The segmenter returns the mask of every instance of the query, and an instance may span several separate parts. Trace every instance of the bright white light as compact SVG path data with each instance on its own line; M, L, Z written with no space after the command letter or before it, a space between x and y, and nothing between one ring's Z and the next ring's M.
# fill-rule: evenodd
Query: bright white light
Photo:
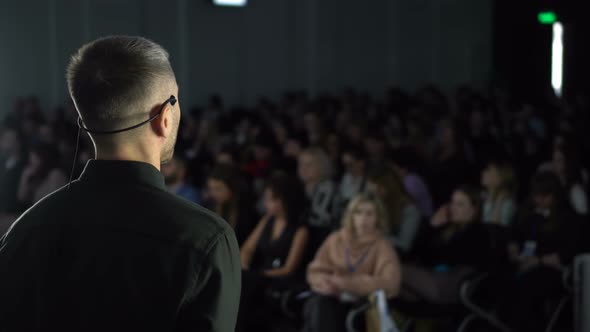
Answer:
M226 6L234 6L239 7L244 6L247 4L247 0L215 0L213 1L215 5Z
M551 80L553 89L555 92L556 96L561 97L562 93L563 66L563 25L559 22L555 22L553 25L552 59Z

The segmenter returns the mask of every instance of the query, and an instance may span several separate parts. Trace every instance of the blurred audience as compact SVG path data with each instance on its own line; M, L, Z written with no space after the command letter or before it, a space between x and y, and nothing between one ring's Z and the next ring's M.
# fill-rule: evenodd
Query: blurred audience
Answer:
M340 94L323 93L313 96L301 91L289 91L276 101L262 97L252 105L228 105L221 95L212 95L206 105L192 107L181 119L174 160L161 168L170 190L217 213L233 227L242 249L244 268L244 310L254 318L274 315L268 294L304 282L307 263L317 256L307 275L313 289L335 294L316 297L306 307L306 327L312 330L333 323L339 332L346 307L337 297L344 293L355 293L345 277L348 254L354 263L366 249L375 260L388 259L392 283L384 286L390 296L399 293L402 298L446 303L457 301L458 284L475 271L485 270L490 256L488 229L499 229L513 240L509 250L494 248L512 259L511 284L516 289L512 303L505 306L523 320L510 319L515 327L533 328L527 317L543 314L534 304L528 313L523 309L532 299L551 298L562 290L555 286L560 272L569 265L573 256L590 248L577 241L590 221L588 190L590 162L590 145L585 138L590 122L588 98L581 94L556 100L554 96L525 96L496 86L486 95L464 85L448 97L433 85L410 94L393 87L382 98L348 88ZM72 167L77 129L75 107L70 102L55 110L46 110L37 97L17 97L13 109L6 112L0 124L0 232L4 232L23 211L65 183ZM354 238L340 220L375 220L375 232L365 240ZM73 175L76 179L95 148L83 133ZM342 268L345 274L333 276L328 286L315 284L314 268L328 265ZM379 274L367 257L358 280ZM326 324L310 307L340 318ZM399 290L398 252L403 264L403 287ZM347 209L354 203L368 214L366 218ZM327 248L337 248L330 262L323 261ZM243 330L254 321L241 318ZM366 194L371 193L384 203L383 214L377 199ZM384 238L393 241L394 247L386 247Z

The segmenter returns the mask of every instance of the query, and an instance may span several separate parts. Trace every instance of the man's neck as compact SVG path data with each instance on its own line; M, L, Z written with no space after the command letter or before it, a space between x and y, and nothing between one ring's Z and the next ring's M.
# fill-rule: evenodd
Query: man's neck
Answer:
M141 148L135 149L126 148L122 148L114 151L109 151L98 149L96 151L96 160L114 160L133 161L137 161L147 163L153 165L156 169L160 170L160 164L161 164L159 156L154 155L146 153L142 153Z

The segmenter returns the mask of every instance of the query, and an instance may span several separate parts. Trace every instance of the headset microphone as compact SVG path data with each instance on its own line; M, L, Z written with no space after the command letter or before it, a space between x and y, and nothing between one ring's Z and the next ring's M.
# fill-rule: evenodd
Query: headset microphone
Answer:
M86 132L98 135L114 134L134 129L144 125L152 121L160 115L165 108L169 102L173 107L176 104L177 100L175 96L171 95L163 104L161 108L158 112L148 119L140 123L126 128L108 131L92 130L84 126L82 120L79 116L77 120L78 130L74 158L70 175L67 187L68 190L71 184L74 171L76 163L79 146L80 133L82 129Z

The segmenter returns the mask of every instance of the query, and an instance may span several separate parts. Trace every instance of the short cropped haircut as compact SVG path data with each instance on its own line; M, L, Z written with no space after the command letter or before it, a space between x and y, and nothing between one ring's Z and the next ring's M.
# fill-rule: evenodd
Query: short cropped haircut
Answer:
M69 92L86 126L96 130L114 130L138 120L149 111L147 103L155 92L163 88L161 84L167 80L175 83L175 76L169 61L169 54L165 49L156 43L143 37L125 36L110 36L98 39L82 46L71 58L66 74Z

